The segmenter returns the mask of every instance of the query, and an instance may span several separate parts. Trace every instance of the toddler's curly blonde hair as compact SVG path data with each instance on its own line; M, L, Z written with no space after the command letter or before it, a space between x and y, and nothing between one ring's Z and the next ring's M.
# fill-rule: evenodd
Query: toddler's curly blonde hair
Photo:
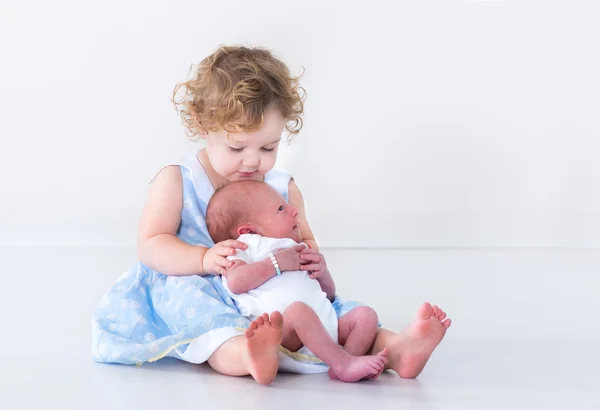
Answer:
M293 77L285 64L268 50L263 48L231 47L222 46L196 66L191 79L176 86L173 93L173 103L180 114L191 139L195 139L201 134L218 131L222 129L228 132L251 132L261 127L266 109L273 105L279 109L286 120L286 129L288 133L288 139L299 132L302 127L305 90L297 84L299 77Z

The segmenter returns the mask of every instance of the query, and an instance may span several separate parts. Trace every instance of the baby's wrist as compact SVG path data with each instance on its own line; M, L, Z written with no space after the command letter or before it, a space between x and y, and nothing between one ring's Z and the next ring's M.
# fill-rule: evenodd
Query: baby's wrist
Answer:
M281 266L280 268L279 262L276 257L272 252L269 252L268 255L268 259L273 266L273 267L275 271L275 275L277 276L281 275L282 271Z

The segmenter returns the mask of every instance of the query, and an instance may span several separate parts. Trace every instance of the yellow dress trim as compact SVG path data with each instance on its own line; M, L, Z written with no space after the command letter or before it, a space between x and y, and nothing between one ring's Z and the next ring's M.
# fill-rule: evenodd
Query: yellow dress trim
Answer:
M280 346L280 351L287 356L288 356L294 360L299 362L317 364L323 364L324 362L316 357L317 356L311 356L303 353L297 352L292 352L282 346Z
M195 339L189 339L187 340L183 340L178 342L171 346L161 353L147 360L148 364L149 363L159 360L163 358L167 355L173 350L182 345L189 344ZM136 365L140 366L144 363L139 363Z
M305 354L297 352L292 352L280 345L280 350L282 353L296 361L300 362L318 364L323 364L324 362L319 359L315 356L312 356ZM151 363L159 360L163 358L169 354L173 350L177 348L182 345L189 344L196 338L179 341L165 350L159 354L151 358L146 361L147 363ZM243 328L235 327L238 331L244 331L247 329ZM137 366L142 366L146 362L142 362L135 365Z

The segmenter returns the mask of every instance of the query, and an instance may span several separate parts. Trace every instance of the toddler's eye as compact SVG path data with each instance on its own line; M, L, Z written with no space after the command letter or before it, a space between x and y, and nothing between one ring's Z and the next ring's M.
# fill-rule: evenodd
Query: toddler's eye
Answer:
M282 204L278 209L279 212L284 211L284 207Z
M273 152L275 148L263 148L265 147L261 148L262 151L269 152Z
M229 146L230 151L237 153L241 152L244 148L236 148Z

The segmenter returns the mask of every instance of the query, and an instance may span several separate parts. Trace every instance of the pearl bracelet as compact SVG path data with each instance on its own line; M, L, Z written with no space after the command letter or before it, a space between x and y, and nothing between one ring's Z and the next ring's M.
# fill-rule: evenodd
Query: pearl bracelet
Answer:
M273 253L269 253L268 255L271 260L272 263L275 268L277 277L278 276L281 275L282 272L281 271L277 260Z

